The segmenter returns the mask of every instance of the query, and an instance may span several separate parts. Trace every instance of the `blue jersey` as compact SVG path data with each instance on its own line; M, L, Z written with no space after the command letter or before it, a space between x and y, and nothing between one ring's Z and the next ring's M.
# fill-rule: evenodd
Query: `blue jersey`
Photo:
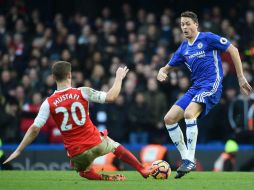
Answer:
M231 43L227 39L214 34L210 32L199 32L196 38L192 44L191 44L186 40L182 42L182 43L168 63L168 65L173 66L178 66L184 63L192 73L191 75L191 79L193 86L198 88L203 87L207 87L218 88L221 84L223 76L222 66L220 53L228 48Z

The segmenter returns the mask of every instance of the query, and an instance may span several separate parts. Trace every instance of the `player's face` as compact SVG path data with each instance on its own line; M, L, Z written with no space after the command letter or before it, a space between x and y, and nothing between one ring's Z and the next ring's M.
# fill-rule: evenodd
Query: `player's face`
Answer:
M187 17L181 17L181 28L185 38L189 39L195 37L197 33L198 25L198 24L194 22L191 18Z

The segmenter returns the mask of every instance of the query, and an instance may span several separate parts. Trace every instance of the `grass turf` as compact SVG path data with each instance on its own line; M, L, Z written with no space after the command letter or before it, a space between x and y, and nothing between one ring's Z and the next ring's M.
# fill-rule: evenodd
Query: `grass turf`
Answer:
M181 179L175 180L174 177L175 173L173 172L168 180L156 180L151 177L147 179L143 179L138 173L133 171L119 172L123 174L127 177L126 181L119 182L97 181L90 181L80 177L76 172L72 171L0 171L0 190L64 190L71 189L80 190L78 189L87 190L164 190L169 189L173 190L176 189L199 190L199 189L206 190L225 190L229 189L246 190L254 189L254 172L223 172L219 173L209 172L192 172L188 174Z

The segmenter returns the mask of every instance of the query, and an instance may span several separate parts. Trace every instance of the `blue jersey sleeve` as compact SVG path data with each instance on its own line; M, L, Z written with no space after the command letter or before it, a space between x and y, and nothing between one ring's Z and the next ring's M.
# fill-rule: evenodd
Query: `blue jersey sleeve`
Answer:
M173 55L172 57L167 64L171 66L178 66L184 63L184 61L185 61L183 56L182 55L181 51L182 47L182 44Z
M209 45L210 45L216 49L223 51L226 51L229 46L232 43L227 39L218 35L214 34L210 32L207 32L206 35L206 39Z

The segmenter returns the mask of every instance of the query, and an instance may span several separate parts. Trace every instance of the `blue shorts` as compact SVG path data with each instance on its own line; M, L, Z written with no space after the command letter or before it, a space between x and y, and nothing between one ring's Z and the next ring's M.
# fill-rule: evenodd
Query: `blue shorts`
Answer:
M184 110L185 110L190 103L191 102L195 102L199 103L203 105L203 110L199 117L200 118L201 118L208 114L211 109L217 104L219 103L221 96L222 91L222 87L221 85L215 90L210 87L206 87L198 88L194 86L190 87L190 88L175 104L179 106Z

